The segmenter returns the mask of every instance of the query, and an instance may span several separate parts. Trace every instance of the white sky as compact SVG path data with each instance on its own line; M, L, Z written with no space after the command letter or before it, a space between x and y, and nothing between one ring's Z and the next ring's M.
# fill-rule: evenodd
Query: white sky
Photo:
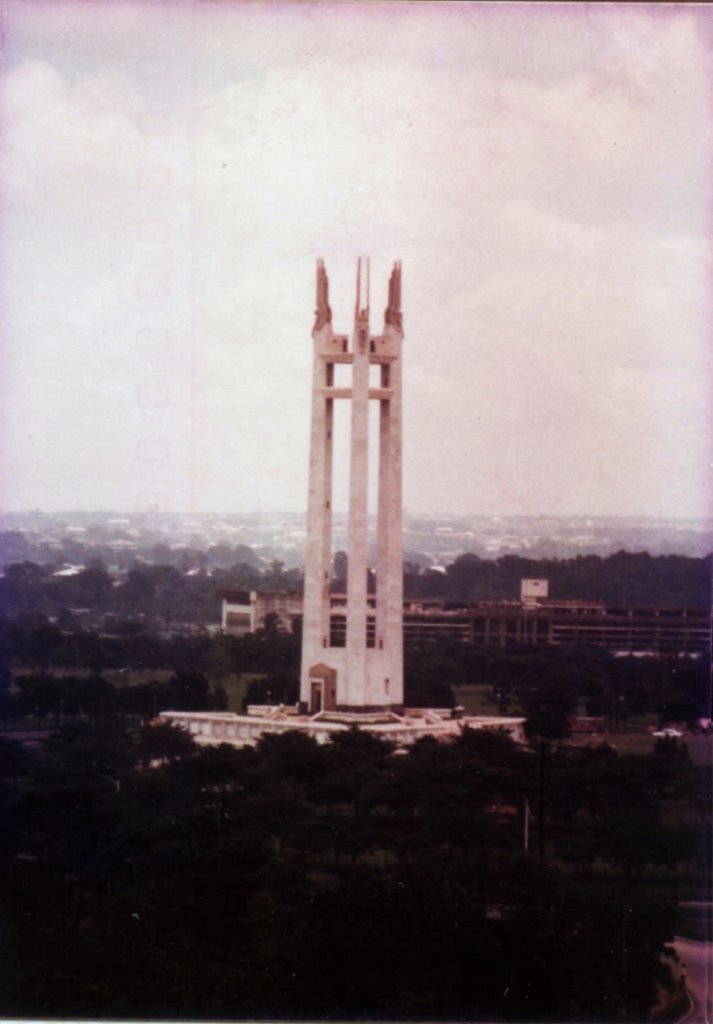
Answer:
M396 3L323 4L54 2L4 0L1 173L4 230L1 258L3 507L142 509L153 501L166 508L233 511L305 508L315 258L327 260L335 329L351 331L356 255L372 256L372 331L380 331L390 263L403 260L405 327L405 502L410 511L697 516L710 513L711 160L711 8L652 5Z

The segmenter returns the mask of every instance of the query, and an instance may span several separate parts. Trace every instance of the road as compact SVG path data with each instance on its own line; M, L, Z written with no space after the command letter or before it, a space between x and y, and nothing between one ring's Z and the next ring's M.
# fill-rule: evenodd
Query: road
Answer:
M691 1004L689 1009L679 1020L678 1024L713 1024L713 942L702 942L676 937L674 946L680 958L686 977L686 985Z

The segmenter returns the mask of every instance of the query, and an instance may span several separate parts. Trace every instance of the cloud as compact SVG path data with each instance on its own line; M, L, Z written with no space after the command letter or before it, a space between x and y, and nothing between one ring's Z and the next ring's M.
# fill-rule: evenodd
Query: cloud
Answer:
M146 469L135 456L147 434L164 438L169 456L151 472L157 490L179 504L304 507L314 257L327 258L337 328L350 330L355 254L374 254L374 329L378 329L390 259L401 258L405 266L407 495L409 507L480 510L691 511L706 507L702 465L709 456L706 407L709 248L706 236L711 141L706 39L698 11L563 5L547 17L530 5L296 5L11 4L2 104L6 127L0 162L8 215L1 270L10 298L6 340L15 503L56 505L79 493L88 504L127 504L126 494L143 493ZM148 330L166 339L154 359L136 343ZM65 459L65 484L50 469L83 438L82 458ZM42 446L26 440L23 423L44 423ZM660 483L677 465L688 483L668 489ZM167 391L163 406L136 402L157 388ZM682 394L696 416L680 417Z

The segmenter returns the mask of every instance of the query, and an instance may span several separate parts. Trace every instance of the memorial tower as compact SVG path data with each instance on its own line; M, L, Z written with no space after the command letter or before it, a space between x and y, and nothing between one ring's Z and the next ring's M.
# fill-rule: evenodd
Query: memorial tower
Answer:
M368 714L403 711L402 452L402 357L401 264L396 262L391 273L382 335L371 335L369 324L370 268L368 258L358 259L354 327L351 337L333 333L326 269L321 259L317 264L316 318L312 332L314 350L300 706L305 713ZM346 601L346 633L333 634L330 623L332 612L331 584L332 482L334 403L341 400L351 401L350 456L348 519L348 577ZM376 595L367 593L368 547L369 407L371 401L379 403ZM342 364L351 368L348 386L335 386L335 366ZM378 366L378 380L372 380L370 366Z

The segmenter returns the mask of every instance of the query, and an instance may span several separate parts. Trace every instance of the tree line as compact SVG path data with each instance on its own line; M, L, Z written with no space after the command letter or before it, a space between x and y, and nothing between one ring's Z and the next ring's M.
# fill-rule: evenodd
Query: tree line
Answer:
M696 558L677 555L654 556L647 552L620 551L610 556L587 555L564 559L530 559L510 554L491 561L469 553L461 555L442 572L406 565L405 588L407 596L435 598L464 603L492 600L519 600L520 580L526 578L541 578L549 580L549 597L565 600L601 600L610 606L689 607L708 608L711 602L711 556Z
M165 710L222 711L227 709L228 699L225 689L218 683L211 684L204 674L178 671L167 680L153 680L125 685L116 685L100 674L83 675L34 673L18 676L11 690L0 694L0 719L10 722L21 720L31 726L61 723L71 717L101 720L119 714L149 720Z
M144 715L151 709L217 710L225 706L224 684L232 676L252 676L245 695L248 703L293 704L299 699L300 633L281 633L273 623L248 636L161 636L148 632L109 637L87 630L69 635L40 616L28 614L0 622L0 717L19 717L37 707L52 715L80 704L84 714L111 703ZM404 645L405 703L413 707L454 707L460 687L484 687L492 714L525 715L532 733L558 739L568 734L572 716L578 713L605 718L610 729L622 728L630 718L653 714L659 721L692 723L710 713L710 682L704 658L616 657L601 649L568 647L485 650L444 638L425 643ZM157 682L161 673L170 673L174 679L194 681L186 691L194 704L186 704L181 689ZM144 674L140 684L111 686L105 676L137 672Z
M547 809L526 840L525 814L538 803L538 755L498 733L466 731L450 745L422 739L404 754L358 729L346 732L324 747L298 732L264 737L255 748L195 748L189 735L167 724L136 729L116 715L100 721L65 725L37 752L0 742L0 798L7 827L0 845L0 885L8 915L0 1012L6 1016L144 1019L371 1019L509 1021L646 1021L661 991L675 989L665 956L676 929L676 894L705 877L706 853L699 840L710 820L709 778L695 769L675 741L663 741L646 757L623 757L607 747L552 750L547 767Z
M25 613L41 613L57 621L66 632L81 628L80 610L89 615L95 625L106 616L108 632L130 631L142 623L149 628L169 629L174 624L204 624L220 622L220 589L301 591L304 574L277 561L263 568L244 561L209 573L204 569L187 574L172 564L136 563L115 579L100 560L93 562L71 576L56 576L56 565L26 561L8 565L0 579L0 614L10 617ZM675 555L653 556L646 552L621 552L605 558L593 555L566 559L533 560L511 555L492 560L465 553L441 571L406 563L404 573L404 591L407 598L432 598L454 603L519 599L521 578L548 578L552 598L602 600L610 605L711 607L711 556L696 558ZM344 552L335 553L333 589L344 590L348 569Z
M567 736L572 715L580 714L604 718L611 730L623 727L629 719L652 714L661 722L694 723L697 718L708 716L710 705L709 665L705 659L686 657L618 657L602 649L567 646L544 648L480 649L467 644L442 639L437 643L405 646L405 673L415 695L434 678L455 690L462 686L477 685L487 687L494 714L526 714L532 732L551 738Z

